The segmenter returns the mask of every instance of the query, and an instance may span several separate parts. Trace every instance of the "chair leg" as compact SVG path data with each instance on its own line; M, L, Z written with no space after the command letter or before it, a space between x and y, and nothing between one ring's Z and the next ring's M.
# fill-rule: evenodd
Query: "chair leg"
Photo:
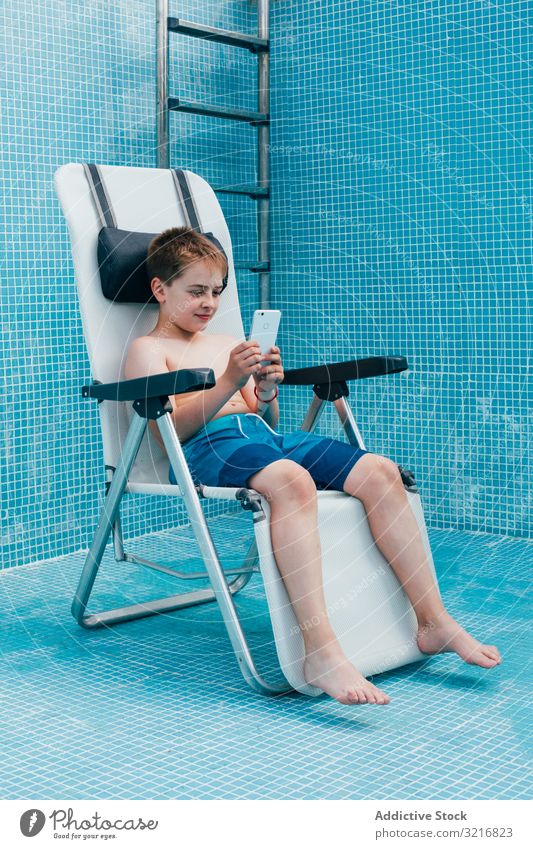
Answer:
M209 574L205 571L191 572L183 572L170 568L133 554L125 553L123 558L116 561L135 563L172 576L182 580L196 580L209 578ZM224 575L248 574L250 577L255 572L260 572L259 568L253 565L245 566L244 565L232 568L222 569ZM247 563L250 559L247 553L244 563ZM255 545L252 543L251 551Z
M182 580L196 580L209 578L207 571L185 572L159 564L137 555L127 553L124 548L121 524L120 508L112 527L115 558L116 562L126 562L144 566ZM257 545L255 539L245 557L243 565L232 568L223 569L225 576L247 574L250 578L253 573L260 571L258 564ZM109 481L107 486L111 485Z
M127 436L121 461L108 487L104 505L96 532L88 552L72 607L73 615L81 626L90 629L126 621L214 600L215 595L212 589L204 589L189 593L176 595L166 598L92 614L86 614L87 604L104 554L111 527L115 527L114 539L115 555L123 551L121 539L120 518L120 505L130 470L145 432L147 421L136 415L133 419Z
M244 633L207 524L197 492L169 412L157 420L162 439L182 493L194 533L223 617L227 632L233 647L242 675L251 687L262 694L272 694L289 692L293 689L287 681L278 666L280 680L270 684L261 676L256 667ZM236 580L242 579L246 576L239 576Z
M124 548L121 520L120 508L119 507L115 520L112 525L113 543L115 559L118 563L126 558L126 554ZM111 484L113 474L115 470L106 466L106 473L111 475L106 484L106 496Z
M335 400L334 403L346 435L350 444L361 447L361 449L366 450L362 436L355 421L350 407L344 396ZM405 489L412 493L418 493L418 489L413 472L409 470L405 470L402 466L398 465L398 467Z
M367 450L351 409L345 397L340 397L333 402L335 406L349 443L359 447L363 450Z
M208 528L198 496L169 413L157 421L181 490L212 587L93 614L87 614L86 609L111 530L115 526L120 530L117 519L128 477L146 429L147 420L138 415L133 417L124 445L122 455L109 486L95 535L88 552L72 606L72 614L81 626L90 629L118 623L216 600L220 606L226 628L244 678L253 689L266 695L290 692L292 688L279 670L281 680L269 684L257 670L231 597L249 581L251 568L228 584ZM253 555L253 545L247 554L247 562ZM117 549L115 536L115 554Z
M116 562L128 562L144 566L182 580L195 580L204 579L210 577L206 571L192 572L185 572L162 565L136 555L130 554L125 551L121 523L120 506L112 526L114 553ZM244 565L223 570L225 575L234 575L249 574L249 578L241 587L246 584L254 572L259 572L259 558L257 554L257 546L254 540L244 560ZM108 477L106 484L106 494L109 488L115 468L106 465Z
M325 400L319 398L313 392L313 397L306 415L300 429L307 432L313 432L324 410L326 402Z

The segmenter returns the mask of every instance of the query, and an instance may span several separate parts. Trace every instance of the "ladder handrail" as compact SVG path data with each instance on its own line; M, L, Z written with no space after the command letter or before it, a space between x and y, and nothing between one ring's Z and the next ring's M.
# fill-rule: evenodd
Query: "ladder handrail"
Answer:
M168 116L168 0L156 0L156 46L157 100L156 113L157 129L157 167L169 169Z
M248 121L257 128L257 170L258 178L257 193L245 192L257 202L257 227L258 239L257 262L250 267L259 275L259 300L261 309L269 309L270 297L270 222L269 103L270 99L269 60L269 27L270 7L269 0L258 0L258 35L255 37L181 20L181 30L178 18L169 18L169 0L156 0L157 100L157 168L170 168L169 141L169 114L170 108L196 112L196 114L213 115L218 111L214 107L187 103L176 97L170 98L168 87L169 72L168 63L168 43L169 31L178 32L188 36L214 40L237 48L248 47L258 58L258 94L257 113L246 110L220 110L228 120ZM253 120L255 116L262 120Z

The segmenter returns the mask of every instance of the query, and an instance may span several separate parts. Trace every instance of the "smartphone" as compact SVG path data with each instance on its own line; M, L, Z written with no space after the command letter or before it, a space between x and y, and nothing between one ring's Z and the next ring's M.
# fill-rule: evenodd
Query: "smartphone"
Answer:
M280 321L281 314L281 310L255 310L253 317L252 326L248 340L256 340L261 348L261 353L266 354L276 343L276 339ZM261 361L262 367L270 362L268 359Z

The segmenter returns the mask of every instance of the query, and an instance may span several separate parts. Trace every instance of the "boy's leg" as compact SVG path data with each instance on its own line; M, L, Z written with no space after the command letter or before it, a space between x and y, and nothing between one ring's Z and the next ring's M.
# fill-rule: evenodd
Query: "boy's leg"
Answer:
M263 494L269 502L271 513L271 536L275 558L301 629L306 655L304 674L308 683L314 684L342 703L373 703L384 704L390 701L389 697L364 678L347 659L338 642L329 622L323 590L320 538L317 527L317 499L316 486L309 472L290 459L282 459L268 465L250 477L247 485Z
M344 490L359 499L364 505L371 531L378 547L388 561L406 592L417 615L418 625L417 643L421 651L430 654L446 651L455 651L467 662L489 668L501 662L501 657L496 647L482 644L464 630L446 611L428 564L425 547L421 538L417 521L410 506L397 465L388 458L373 454L367 454L359 459L348 475L344 483Z

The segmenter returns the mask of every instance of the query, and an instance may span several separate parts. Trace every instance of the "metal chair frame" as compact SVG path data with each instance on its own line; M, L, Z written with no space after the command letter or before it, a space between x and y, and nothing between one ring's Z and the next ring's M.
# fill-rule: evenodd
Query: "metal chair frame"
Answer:
M201 498L238 499L243 509L252 510L254 523L266 520L260 493L250 488L213 487L194 483L171 417L172 409L168 395L150 396L148 388L143 399L134 399L133 408L137 415L132 418L117 468L107 467L106 495L96 531L87 555L72 606L72 614L83 628L93 629L214 601L218 602L229 637L243 677L252 688L265 695L281 694L293 690L279 668L279 678L269 683L258 671L239 619L232 597L248 583L259 562L256 541L252 543L241 566L234 569L223 569L201 505ZM169 568L125 552L120 519L120 505L125 492L142 492L142 484L128 485L128 478L150 419L155 419L176 478L206 570L189 574ZM96 613L87 613L87 606L111 531L113 535L115 561L135 563L182 579L209 578L211 587ZM346 398L348 391L345 381L341 380L314 385L314 395L301 429L310 432L314 430L328 400L334 403L348 443L366 448ZM319 366L320 373L352 365L353 377L404 370L407 366L404 358L375 358L330 366ZM97 381L81 390L84 396L113 399L108 390L120 387L123 401L128 384L139 384L139 380L104 386ZM285 382L295 384L308 382L310 375L317 377L317 368L286 371ZM412 491L417 491L411 472L406 472L400 467L405 486ZM359 374L364 364L367 374ZM226 580L228 575L237 575L230 581ZM153 378L146 378L146 387Z

